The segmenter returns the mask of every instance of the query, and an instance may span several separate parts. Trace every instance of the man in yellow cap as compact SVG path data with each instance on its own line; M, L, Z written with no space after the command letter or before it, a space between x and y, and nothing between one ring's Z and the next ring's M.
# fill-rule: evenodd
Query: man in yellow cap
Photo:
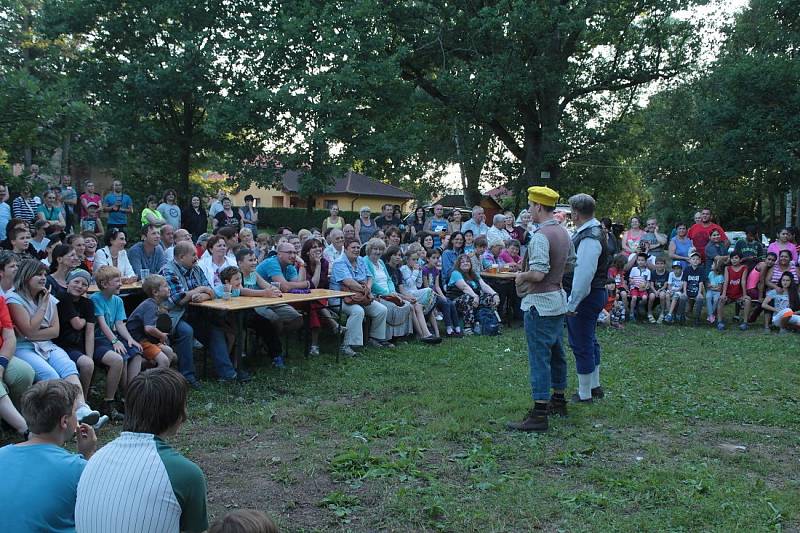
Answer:
M516 283L517 293L522 299L521 308L524 313L524 323L528 346L531 385L534 404L522 421L507 424L509 429L524 431L546 431L548 427L548 414L566 416L567 410L564 393L567 385L567 366L562 340L567 303L567 297L561 283L567 261L574 261L574 252L568 232L552 216L559 196L557 192L547 187L535 186L528 189L529 211L538 228L534 231L528 245L528 269L518 275Z

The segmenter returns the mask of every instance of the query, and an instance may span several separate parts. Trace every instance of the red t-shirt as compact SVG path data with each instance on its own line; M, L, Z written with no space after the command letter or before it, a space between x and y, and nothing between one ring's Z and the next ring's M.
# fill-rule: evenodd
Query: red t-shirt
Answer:
M81 200L86 200L86 203L93 203L97 204L98 208L102 205L102 200L101 196L97 194L92 194L84 193L78 198ZM80 207L80 215L81 219L88 217L88 213L81 202Z
M728 299L735 300L742 298L743 294L743 281L747 268L741 265L738 271L734 270L732 266L728 266L726 269L728 277L728 283L726 291L726 295Z
M13 329L14 325L10 316L10 314L4 297L0 296L0 329ZM3 338L0 334L0 348L2 348L3 342Z
M688 236L692 241L694 247L700 255L702 260L705 261L705 249L710 240L710 235L712 231L716 229L720 232L721 240L723 242L728 241L727 236L721 226L712 222L707 226L705 226L701 223L697 223L692 225L688 232Z

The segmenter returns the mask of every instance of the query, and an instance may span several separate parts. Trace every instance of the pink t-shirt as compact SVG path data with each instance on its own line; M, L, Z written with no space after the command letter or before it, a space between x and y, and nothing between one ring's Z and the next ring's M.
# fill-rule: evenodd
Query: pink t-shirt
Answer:
M754 268L748 273L746 284L746 289L748 290L757 288L760 278L761 272Z
M87 218L88 214L84 206L84 199L86 204L90 203L94 203L98 205L98 209L102 205L101 202L102 199L100 195L94 194L83 193L80 197L81 203L80 218Z

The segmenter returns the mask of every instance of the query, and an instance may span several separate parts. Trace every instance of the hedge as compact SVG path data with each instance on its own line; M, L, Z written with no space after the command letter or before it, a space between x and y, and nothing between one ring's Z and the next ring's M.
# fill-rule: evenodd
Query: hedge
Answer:
M309 229L313 227L321 229L323 220L330 215L328 210L315 209L309 214L305 208L272 208L258 207L259 226L264 226L272 228L276 228L285 226L290 228L295 232L303 228ZM344 219L346 223L354 223L359 216L359 212L340 211L339 215Z

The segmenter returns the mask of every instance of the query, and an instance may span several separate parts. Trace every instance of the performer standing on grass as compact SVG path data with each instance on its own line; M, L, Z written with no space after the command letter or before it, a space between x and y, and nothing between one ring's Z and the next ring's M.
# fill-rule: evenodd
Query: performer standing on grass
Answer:
M561 284L566 265L574 256L568 232L553 217L554 209L559 196L557 192L547 187L537 187L528 188L529 211L538 227L533 233L528 246L528 270L519 274L516 280L517 293L522 299L521 309L524 313L524 324L528 347L531 386L534 405L521 422L507 423L509 429L523 431L546 431L548 427L548 414L567 415L567 408L564 394L567 384L567 365L562 343L565 314L567 310L567 298Z
M566 274L564 284L569 294L567 313L568 340L575 357L578 377L578 393L572 396L573 401L590 403L594 399L601 399L604 394L599 378L599 370L601 351L596 335L597 319L607 300L606 281L608 277L609 259L606 237L601 224L595 217L595 201L589 194L577 194L569 198L573 220L577 229L572 239L577 258L574 271Z

